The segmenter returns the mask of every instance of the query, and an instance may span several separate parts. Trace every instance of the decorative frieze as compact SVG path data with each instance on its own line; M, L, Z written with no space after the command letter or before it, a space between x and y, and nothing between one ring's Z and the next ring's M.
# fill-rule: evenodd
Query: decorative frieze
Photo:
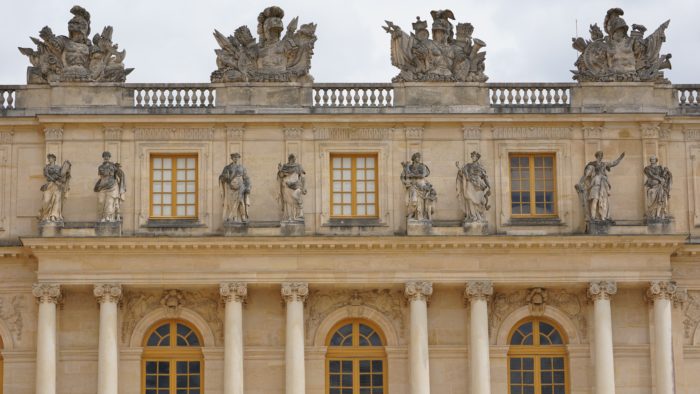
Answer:
M466 301L477 300L481 300L488 301L493 294L493 285L491 281L467 281L464 293L464 297Z
M37 298L37 302L42 303L52 303L57 304L61 302L62 298L61 288L59 284L38 283L33 285L32 290L33 295Z
M646 292L646 299L651 302L654 302L658 300L669 300L673 302L674 306L680 306L688 300L688 294L686 289L678 288L676 281L668 281L658 280L656 281L650 281L650 286Z
M97 298L99 304L107 302L117 303L121 300L122 294L122 286L119 284L95 284L93 291L94 296Z
M0 298L0 318L7 326L15 340L21 341L23 329L23 320L22 311L26 310L25 305L25 297L16 295L14 296L9 296Z
M105 140L110 141L117 141L121 140L121 137L123 129L120 127L104 127L103 131Z
M684 130L685 140L690 141L696 141L700 140L700 129L694 129L690 130Z
M281 289L281 295L286 304L287 303L297 301L305 302L308 296L309 292L308 283L302 282L287 282L282 284Z
M227 140L232 141L239 141L243 139L244 131L245 133L245 128L243 127L227 127L226 130L226 134Z
M423 138L423 134L424 128L422 127L406 127L405 130L406 139L409 140L420 140Z
M590 282L587 291L587 295L592 301L599 300L610 300L612 296L617 293L617 286L616 282L612 281L597 281L593 282Z
M432 282L426 281L410 281L405 284L404 294L406 298L409 302L414 301L422 300L428 302L433 292Z
M341 141L348 140L386 140L391 138L394 130L393 128L366 128L344 127L328 127L324 128L314 128L314 138L317 140L337 140Z
M303 136L303 128L301 127L285 127L283 131L284 131L284 139L287 140L301 140Z
M480 140L481 138L481 128L479 127L463 127L463 139L466 140Z
M683 306L683 315L684 335L686 340L685 343L691 345L699 324L700 324L700 291L689 291L687 299Z
M503 139L545 139L549 140L554 139L567 139L571 138L572 132L572 128L566 127L555 128L545 127L497 127L493 129L493 138L498 140Z
M228 282L226 283L221 283L219 290L221 297L224 302L246 302L247 298L247 284L243 282Z
M134 131L135 140L195 140L199 141L204 140L213 140L214 136L214 128L136 128Z
M583 131L584 140L585 139L598 139L602 138L602 134L603 128L601 127L583 127L582 131Z
M658 125L642 125L641 128L642 138L645 139L659 139L661 132L661 127Z
M44 132L45 140L48 141L62 141L63 139L63 132L64 132L63 128L59 127L46 127L45 129L44 127Z

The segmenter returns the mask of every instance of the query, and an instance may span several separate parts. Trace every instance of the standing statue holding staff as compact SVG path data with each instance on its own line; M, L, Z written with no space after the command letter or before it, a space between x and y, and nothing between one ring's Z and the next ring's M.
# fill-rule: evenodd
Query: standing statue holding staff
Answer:
M607 173L621 162L626 153L622 153L619 158L612 162L607 162L603 161L603 152L598 150L595 154L596 160L588 163L584 169L584 173L579 182L575 187L584 205L584 210L587 222L599 222L614 223L610 216L609 201L611 186L608 180Z
M248 213L250 202L251 183L246 171L245 167L237 163L241 156L238 152L231 154L231 163L225 166L219 178L219 182L223 204L223 218L224 222L239 223L247 223L249 218Z
M94 187L94 192L98 193L98 220L101 222L117 222L122 220L120 209L122 203L126 192L126 185L125 176L119 163L114 163L110 161L111 157L111 153L106 151L102 153L103 162L98 168L98 172L99 178Z
M62 209L66 194L69 189L71 163L65 160L62 166L56 165L56 156L52 154L47 155L48 163L44 168L43 172L46 182L40 189L43 193L42 205L39 214L39 219L41 223L63 223Z
M486 171L482 164L479 162L481 155L475 151L471 153L472 162L461 166L459 162L455 163L458 169L456 186L458 199L465 214L464 223L470 223L479 222L483 223L487 221L485 214L489 207L488 199L491 194L491 189Z
M304 222L303 203L303 197L307 192L305 185L305 172L300 164L296 163L296 156L290 153L287 164L278 164L278 170L277 177L279 184L279 198L282 205L283 221L300 222Z

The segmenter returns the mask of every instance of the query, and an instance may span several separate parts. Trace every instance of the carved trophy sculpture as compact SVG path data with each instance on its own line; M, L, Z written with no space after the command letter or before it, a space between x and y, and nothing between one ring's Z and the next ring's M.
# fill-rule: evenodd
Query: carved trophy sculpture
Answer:
M103 222L118 222L122 221L121 212L121 205L125 198L126 190L126 182L125 175L120 164L111 162L111 153L106 151L102 153L103 162L98 168L98 174L99 178L94 187L94 192L98 194L98 221Z
M245 167L238 163L241 156L238 152L231 154L231 163L225 166L219 178L219 182L223 204L223 217L224 223L247 223L249 218L251 183L246 171Z
M669 83L661 70L666 69L671 69L670 54L660 55L661 46L666 41L665 31L669 24L670 20L666 21L650 35L645 38L646 26L632 24L632 32L628 34L629 27L621 16L625 13L619 8L613 8L608 11L604 21L605 36L596 23L590 27L591 40L586 40L580 37L573 38L573 47L581 53L575 64L578 70L571 70L574 74L573 79L582 82L644 82L649 81L663 83Z
M39 214L40 223L45 224L50 223L62 225L63 221L62 209L66 194L69 190L69 186L71 165L70 161L64 161L61 167L56 164L56 156L52 154L47 155L48 163L44 168L44 176L47 182L39 188L43 193L42 205Z
M307 192L305 185L305 172L300 164L296 163L296 158L294 154L290 154L286 164L278 164L277 178L279 183L279 198L282 206L283 222L304 222L303 203L303 197Z
M486 212L490 208L488 200L491 193L491 189L486 171L482 164L479 162L481 155L475 151L471 153L472 163L466 163L462 166L459 162L455 163L458 169L456 183L458 199L465 214L464 224L471 223L487 223Z
M669 222L671 218L669 212L670 191L672 183L672 175L669 169L658 164L658 158L652 155L649 159L650 164L644 168L644 173L646 180L644 184L646 191L646 219L647 223L658 223Z
M216 61L218 69L211 74L211 82L313 82L313 77L309 74L315 41L318 39L315 34L316 24L312 23L301 25L297 31L298 17L294 18L288 25L284 36L281 35L284 28L282 20L285 12L279 7L273 6L266 9L258 15L257 33L259 37L259 43L252 35L247 26L242 26L235 30L234 35L227 37L215 29L214 35L221 49L215 50L217 57Z
M429 168L421 162L421 153L414 153L410 162L401 162L403 169L400 178L406 190L407 217L409 221L432 221L432 216L434 212L437 199L437 194L433 187L426 179L430 174Z
M422 21L419 16L412 25L414 32L407 34L398 26L389 21L385 21L388 26L382 26L384 30L391 35L391 63L402 71L391 80L395 82L435 81L446 82L485 82L488 78L484 73L486 52L478 52L487 45L481 40L472 37L474 26L469 23L457 23L456 34L453 25L450 21L455 19L453 12L449 10L434 10L430 12L433 19L432 28L432 39L429 38L429 32L427 28L427 21Z
M607 233L605 229L614 223L610 215L609 200L611 189L607 174L611 169L619 164L625 156L624 152L614 162L607 162L603 161L603 151L597 151L595 155L596 160L590 162L585 166L584 173L575 188L581 200L587 223L588 232L596 234L601 233Z
M90 42L90 13L80 6L75 6L69 11L74 15L68 24L68 36L56 36L48 26L44 27L39 33L40 39L31 37L32 41L38 46L36 51L30 48L19 48L20 52L29 57L32 66L28 67L27 74L27 84L43 84L61 82L124 82L133 68L126 68L122 62L126 54L125 51L118 51L118 45L112 43L113 28L109 26L105 27L101 34L95 34Z

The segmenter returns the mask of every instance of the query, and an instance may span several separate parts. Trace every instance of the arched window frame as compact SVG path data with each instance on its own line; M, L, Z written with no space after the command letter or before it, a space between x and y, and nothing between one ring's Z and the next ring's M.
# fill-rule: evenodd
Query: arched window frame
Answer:
M335 324L329 331L325 341L327 348L325 366L326 394L330 393L330 364L331 360L338 360L353 361L354 365L353 372L353 383L359 382L359 370L358 366L360 360L381 360L383 364L382 376L383 382L383 394L389 393L388 384L388 365L386 352L385 348L387 343L387 339L379 326L373 322L366 319L358 318L352 318L350 319L345 319ZM359 329L360 323L369 327L379 336L381 342L381 346L359 346ZM352 346L331 346L331 341L335 333L341 328L349 324L353 324L352 335ZM359 394L360 390L358 384L353 384L353 394Z
M169 374L170 384L170 393L173 394L177 393L176 386L176 376L174 364L180 361L199 361L199 375L200 379L199 390L201 394L205 393L204 380L204 359L202 351L203 341L203 337L197 328L192 324L186 321L179 319L165 319L154 323L146 332L143 338L142 344L143 348L141 368L141 393L146 393L146 363L149 361L166 361L170 362L170 370ZM177 325L182 324L191 330L197 338L198 346L177 346ZM148 341L152 334L159 328L165 324L169 324L170 344L167 346L149 346Z
M562 357L564 361L564 386L566 394L570 394L570 380L569 357L567 346L569 342L566 332L561 325L554 321L545 317L527 317L517 322L512 328L508 336L507 378L508 386L508 393L511 394L511 359L530 356L534 359L534 385L535 389L534 394L542 394L541 369L541 358L556 357ZM562 344L558 345L544 345L540 344L540 321L552 326L558 333L562 340ZM515 345L511 344L513 336L520 327L528 322L532 323L533 331L532 329L533 341L532 345Z

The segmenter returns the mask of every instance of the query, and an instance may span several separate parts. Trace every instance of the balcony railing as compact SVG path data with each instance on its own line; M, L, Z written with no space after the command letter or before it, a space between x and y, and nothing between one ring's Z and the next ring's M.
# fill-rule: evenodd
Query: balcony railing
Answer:
M15 109L16 93L18 86L0 86L0 110Z
M389 107L393 106L394 92L392 84L374 83L361 84L347 83L318 83L313 85L313 107L383 107Z
M133 98L133 106L136 108L212 108L216 106L216 89L207 84L126 84L126 88L130 90Z
M683 84L685 85L674 85L679 104L682 107L694 107L696 108L700 106L700 85Z
M519 107L568 107L571 103L571 88L576 84L570 83L488 83L489 91L489 101L491 106L498 107L504 107L508 106Z

